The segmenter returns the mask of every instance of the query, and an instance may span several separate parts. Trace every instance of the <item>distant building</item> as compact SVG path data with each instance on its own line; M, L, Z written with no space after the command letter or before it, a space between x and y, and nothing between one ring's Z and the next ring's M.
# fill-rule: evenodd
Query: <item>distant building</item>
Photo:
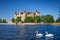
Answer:
M28 16L32 16L32 17L36 16L40 16L39 13L39 11L37 9L36 12L27 12L25 11L17 13L15 11L14 16L15 20L18 16L22 18L21 19L23 22L27 15Z

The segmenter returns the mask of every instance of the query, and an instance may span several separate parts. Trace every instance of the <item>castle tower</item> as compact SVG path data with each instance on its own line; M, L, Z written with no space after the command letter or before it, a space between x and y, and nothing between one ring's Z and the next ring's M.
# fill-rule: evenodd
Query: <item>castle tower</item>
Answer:
M38 9L37 11L36 9L36 16L40 16L39 13Z
M21 18L22 21L24 21L26 16L26 12L27 14L26 9L23 13L23 14Z
M17 15L16 11L14 14L14 18L16 19Z
M59 19L60 17L60 6L59 8Z

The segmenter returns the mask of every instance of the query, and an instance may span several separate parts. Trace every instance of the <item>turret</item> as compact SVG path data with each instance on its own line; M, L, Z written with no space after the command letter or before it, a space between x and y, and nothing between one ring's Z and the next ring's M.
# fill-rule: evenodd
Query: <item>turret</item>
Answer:
M23 11L26 13L26 10Z
M27 14L26 10L24 11L23 12L23 16L22 14L21 20L24 21L26 16L26 12Z
M17 13L15 11L14 15L15 20L16 19Z
M39 12L40 11L36 10L36 16L39 16Z

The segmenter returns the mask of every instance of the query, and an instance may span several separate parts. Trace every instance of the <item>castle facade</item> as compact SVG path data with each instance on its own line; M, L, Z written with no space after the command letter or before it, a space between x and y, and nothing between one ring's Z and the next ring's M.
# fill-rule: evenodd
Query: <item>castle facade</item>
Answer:
M14 16L15 20L17 17L21 17L21 21L24 21L27 15L29 18L29 16L33 17L36 16L40 16L40 14L38 10L34 11L36 12L27 12L25 11L17 13L15 11ZM29 20L29 19L28 18L28 20Z

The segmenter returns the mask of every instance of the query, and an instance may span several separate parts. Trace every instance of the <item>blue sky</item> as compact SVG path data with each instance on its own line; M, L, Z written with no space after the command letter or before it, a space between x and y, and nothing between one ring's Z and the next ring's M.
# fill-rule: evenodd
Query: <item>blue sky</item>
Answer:
M28 11L31 12L29 11L34 11L34 13L36 9L37 10L40 12L40 16L49 14L54 16L54 19L57 19L59 14L58 10L59 12L58 8L60 7L60 0L0 0L0 18L6 19L7 21L11 20L14 16L14 12L17 11L15 12L20 12L24 10Z

